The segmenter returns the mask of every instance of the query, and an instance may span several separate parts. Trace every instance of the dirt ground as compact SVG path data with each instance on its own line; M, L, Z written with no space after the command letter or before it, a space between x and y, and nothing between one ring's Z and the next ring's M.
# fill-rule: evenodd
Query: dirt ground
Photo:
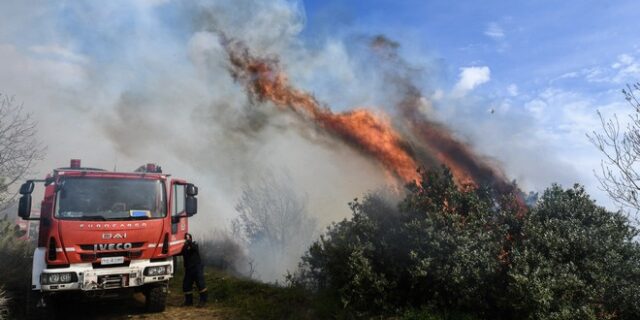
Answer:
M57 312L65 314L65 309L71 308L75 309L72 314L77 315L73 317L62 316L56 318L73 319L97 319L101 320L138 319L160 320L171 319L228 319L228 317L224 317L225 311L210 304L206 308L187 307L181 307L182 299L175 293L171 293L169 297L167 307L164 312L152 314L144 312L144 297L140 294L136 294L133 299L111 301L84 303L78 306L64 306Z

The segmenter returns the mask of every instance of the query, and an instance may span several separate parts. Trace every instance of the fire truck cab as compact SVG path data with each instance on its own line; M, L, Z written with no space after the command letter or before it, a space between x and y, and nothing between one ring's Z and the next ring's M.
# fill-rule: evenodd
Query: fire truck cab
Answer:
M173 178L163 173L159 166L152 164L144 165L130 173L105 171L101 169L81 167L80 160L73 159L69 167L56 169L43 180L28 180L21 187L18 214L24 220L39 220L39 231L37 245L33 257L31 288L28 310L35 315L46 309L59 297L69 294L78 294L82 297L106 297L129 292L144 292L147 310L151 312L164 311L168 282L174 271L173 257L181 252L188 227L188 218L196 214L198 188L185 180ZM35 183L43 183L45 187L39 217L30 217L32 197Z

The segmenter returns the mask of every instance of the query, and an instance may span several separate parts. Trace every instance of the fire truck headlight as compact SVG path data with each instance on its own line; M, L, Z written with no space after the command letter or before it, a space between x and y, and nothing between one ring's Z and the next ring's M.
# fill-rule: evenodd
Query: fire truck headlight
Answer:
M76 273L72 272L66 272L62 273L43 273L41 276L41 284L45 285L54 284L60 284L69 283L77 281L77 277Z
M71 282L71 278L72 278L70 273L63 273L59 275L60 283L66 283Z
M154 266L152 267L147 267L144 272L144 273L146 276L150 276L165 275L169 273L168 271L170 270L169 266Z

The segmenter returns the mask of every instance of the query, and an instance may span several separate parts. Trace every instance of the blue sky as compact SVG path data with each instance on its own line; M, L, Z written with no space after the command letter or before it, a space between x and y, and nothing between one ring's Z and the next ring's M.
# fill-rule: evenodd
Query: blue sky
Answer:
M304 2L308 18L305 34L308 38L314 38L317 34L339 32L362 32L388 34L413 50L435 55L443 59L449 67L472 65L489 65L495 82L518 82L522 88L533 90L549 84L555 78L578 70L612 64L618 55L636 51L640 34L634 31L637 21L637 13L640 6L636 1L398 1L318 1L308 0ZM334 23L327 23L327 19L335 19ZM594 85L584 83L571 85ZM607 85L596 87L608 89Z

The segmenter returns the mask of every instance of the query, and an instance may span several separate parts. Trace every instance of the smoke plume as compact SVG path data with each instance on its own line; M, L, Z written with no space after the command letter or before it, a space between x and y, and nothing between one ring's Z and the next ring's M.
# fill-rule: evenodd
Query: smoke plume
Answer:
M445 127L426 118L419 108L424 98L417 87L407 80L400 82L405 87L397 87L404 93L404 98L395 106L413 137L402 136L392 125L386 114L374 114L371 110L360 108L340 113L333 113L329 107L321 105L313 96L292 86L274 58L260 58L253 56L248 48L238 41L226 40L224 36L222 38L231 63L230 71L235 79L245 85L250 97L261 102L270 101L283 110L289 110L311 125L323 130L367 156L372 157L382 164L389 173L405 182L417 181L417 167L433 165L433 160L450 168L459 186L471 186L488 185L502 192L510 191L509 185L501 172L477 156L463 143L455 139ZM386 56L398 58L396 54L392 51L398 46L382 36L376 36L371 42L372 49L388 51ZM417 153L424 155L422 161L416 158ZM415 151L410 146L420 149Z

